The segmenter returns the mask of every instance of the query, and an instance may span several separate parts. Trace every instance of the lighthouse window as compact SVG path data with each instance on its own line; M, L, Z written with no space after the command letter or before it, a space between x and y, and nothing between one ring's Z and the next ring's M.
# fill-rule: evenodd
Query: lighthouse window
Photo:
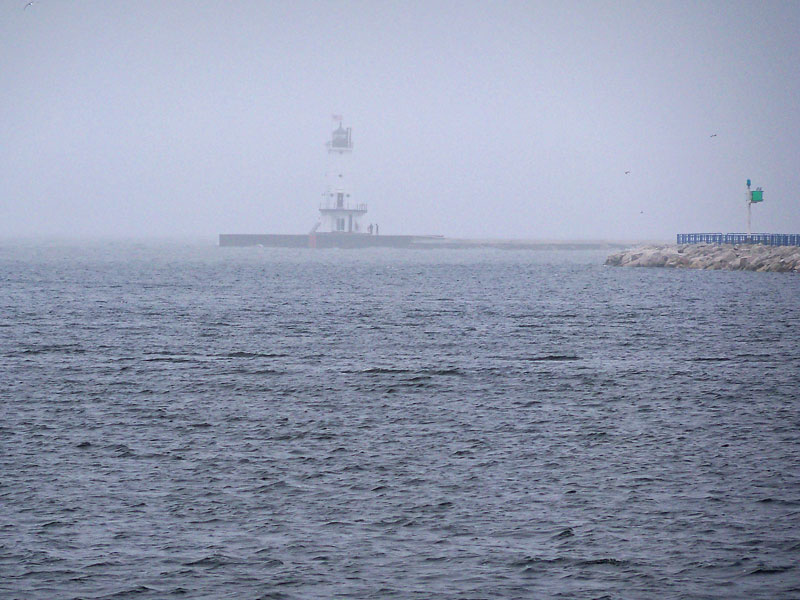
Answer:
M343 207L344 193L337 193L337 208L341 208Z

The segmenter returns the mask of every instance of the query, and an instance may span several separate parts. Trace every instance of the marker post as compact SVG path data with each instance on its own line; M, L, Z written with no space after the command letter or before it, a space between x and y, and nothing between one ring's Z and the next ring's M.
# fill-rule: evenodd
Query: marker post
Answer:
M747 214L747 232L748 240L751 236L751 204L763 201L763 191L761 187L759 187L751 191L751 180L747 178L747 190L746 194Z

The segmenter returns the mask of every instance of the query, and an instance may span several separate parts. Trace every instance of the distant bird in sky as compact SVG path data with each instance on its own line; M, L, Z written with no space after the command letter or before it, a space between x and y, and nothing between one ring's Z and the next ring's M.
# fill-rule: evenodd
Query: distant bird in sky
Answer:
M717 136L716 132L715 134L710 135L711 138L716 137L717 137Z
M630 174L630 170L629 170L625 171L626 176L628 174Z
M25 10L29 7L33 5L34 5L35 1L36 0L32 0L26 4L23 8L23 10Z

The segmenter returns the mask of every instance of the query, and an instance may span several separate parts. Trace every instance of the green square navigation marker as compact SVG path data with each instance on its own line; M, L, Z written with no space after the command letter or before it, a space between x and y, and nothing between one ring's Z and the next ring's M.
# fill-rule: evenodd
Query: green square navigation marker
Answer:
M763 200L763 190L755 190L751 192L751 202L753 203L762 202Z

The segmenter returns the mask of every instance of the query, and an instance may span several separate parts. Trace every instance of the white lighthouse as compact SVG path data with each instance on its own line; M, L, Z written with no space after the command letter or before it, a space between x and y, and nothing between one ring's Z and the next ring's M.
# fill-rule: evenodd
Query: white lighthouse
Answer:
M351 133L351 128L343 128L341 117L335 115L334 119L338 121L338 128L333 131L331 140L326 143L328 156L327 185L320 208L320 219L321 231L345 234L363 234L367 232L360 222L361 217L367 212L367 205L363 203L356 203L353 197L350 179L350 165L353 147Z

